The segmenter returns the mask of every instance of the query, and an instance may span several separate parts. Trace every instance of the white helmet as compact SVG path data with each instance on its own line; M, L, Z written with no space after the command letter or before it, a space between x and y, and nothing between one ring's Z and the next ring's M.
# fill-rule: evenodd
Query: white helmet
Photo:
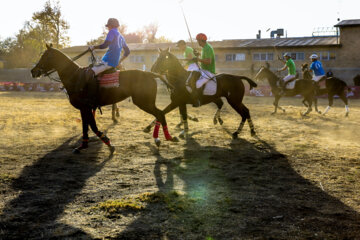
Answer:
M283 57L287 57L285 56L290 57L291 57L290 53L286 52L287 53L284 53Z
M318 55L317 54L313 54L309 57L312 59L318 59Z

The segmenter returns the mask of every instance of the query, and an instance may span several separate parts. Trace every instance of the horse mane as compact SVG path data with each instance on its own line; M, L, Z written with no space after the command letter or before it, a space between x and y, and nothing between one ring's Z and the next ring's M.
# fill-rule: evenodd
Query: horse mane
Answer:
M68 56L66 54L55 48L50 48L51 51L55 52L57 56L61 56L60 57L65 59L70 62L73 62L76 66L80 68L81 67L78 63L74 61Z

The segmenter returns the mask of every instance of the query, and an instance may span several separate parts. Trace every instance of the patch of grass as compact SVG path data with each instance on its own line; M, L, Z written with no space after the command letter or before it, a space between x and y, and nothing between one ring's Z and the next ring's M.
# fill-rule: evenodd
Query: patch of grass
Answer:
M120 213L125 210L130 210L139 211L144 209L148 203L164 203L169 211L172 212L184 211L194 200L189 199L186 195L183 195L176 191L171 191L167 193L158 192L154 193L143 193L137 196L127 197L115 200L110 200L100 203L96 206L91 209L99 209L106 212L110 214Z

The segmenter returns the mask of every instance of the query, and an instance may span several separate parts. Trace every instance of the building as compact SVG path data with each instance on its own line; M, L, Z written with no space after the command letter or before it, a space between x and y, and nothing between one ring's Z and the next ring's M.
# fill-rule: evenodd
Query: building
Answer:
M355 20L344 20L335 25L338 30L338 34L331 36L323 36L284 38L278 36L275 38L266 38L246 39L240 39L216 41L210 42L215 51L217 72L223 72L248 76L253 77L262 65L269 64L271 69L275 70L283 66L282 62L278 61L278 56L281 57L286 52L290 52L297 67L299 74L301 65L306 62L310 63L309 56L314 53L318 54L326 72L330 70L338 77L346 81L349 85L353 85L353 78L360 73L360 19ZM150 70L157 57L158 49L165 49L169 47L174 54L182 59L182 53L179 52L174 43L149 43L145 44L128 44L132 54L123 62L126 69L133 69ZM86 50L87 46L77 46L64 49L64 52L71 57L75 56ZM78 60L79 64L85 66L90 64L90 56L88 55ZM104 53L106 50L95 50L99 60ZM197 43L194 43L196 48L198 48Z

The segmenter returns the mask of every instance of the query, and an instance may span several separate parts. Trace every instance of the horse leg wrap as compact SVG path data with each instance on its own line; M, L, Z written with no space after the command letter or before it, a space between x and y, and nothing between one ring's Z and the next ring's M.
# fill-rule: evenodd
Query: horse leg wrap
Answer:
M239 126L237 130L237 131L239 134L242 130L245 123L245 121L242 121Z
M160 126L162 124L158 121L156 121L153 134L153 138L158 138Z
M81 147L76 148L79 150L88 148L88 146L89 138L84 138L83 136L82 142L80 146Z
M167 126L163 126L163 129L164 135L167 141L168 140L172 140L172 138L168 131L168 130Z
M95 134L105 143L105 144L109 146L111 145L110 143L110 139L103 133L99 131Z
M248 118L247 120L250 128L252 132L253 130L254 132L254 125L252 121L252 119Z

